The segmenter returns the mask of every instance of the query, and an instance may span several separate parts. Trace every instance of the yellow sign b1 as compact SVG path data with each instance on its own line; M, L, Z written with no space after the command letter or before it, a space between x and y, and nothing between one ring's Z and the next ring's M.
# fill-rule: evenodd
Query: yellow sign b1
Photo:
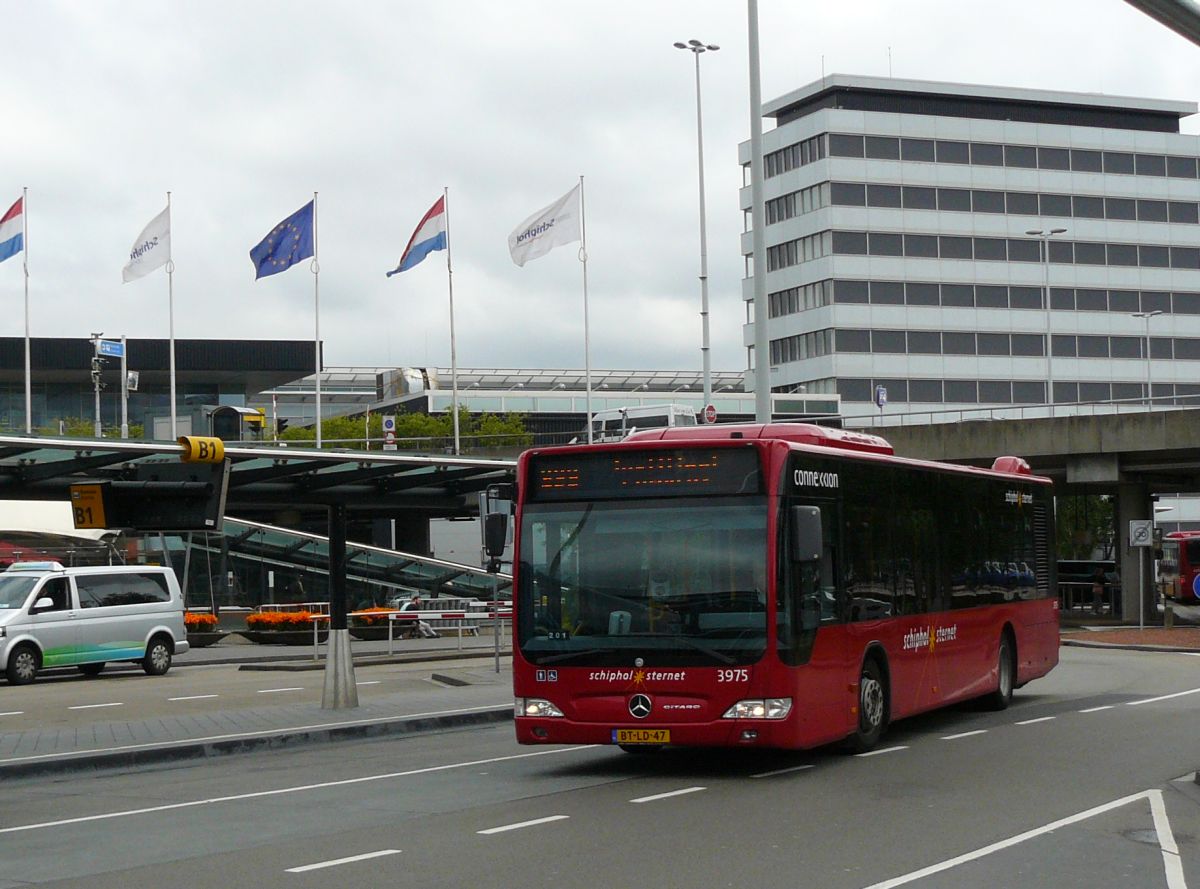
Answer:
M180 436L177 441L184 448L180 460L185 463L221 463L224 459L224 442L219 438L195 436Z

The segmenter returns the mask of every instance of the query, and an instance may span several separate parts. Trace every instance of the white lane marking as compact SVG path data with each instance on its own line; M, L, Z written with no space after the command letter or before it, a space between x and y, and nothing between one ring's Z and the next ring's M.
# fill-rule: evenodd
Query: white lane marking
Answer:
M123 706L123 703L119 702L113 702L111 703L107 703L84 705L78 705L70 706L66 709L73 710L80 710Z
M5 712L0 712L0 717L4 716L8 716L23 715L24 711L7 711Z
M381 680L372 680L368 681L357 681L356 685L360 686L381 684Z
M286 873L301 873L366 860L397 854L402 851L397 849L386 849L384 850L315 863L286 869Z
M904 750L909 749L908 746L902 745L865 752L855 755L859 758L863 758L880 755Z
M1016 722L1015 725L1029 725L1052 720L1058 718L1054 716L1045 716L1047 717L1035 718Z
M0 758L0 765L18 763L36 762L47 759L68 759L104 753L127 752L145 749L169 749L175 747L265 736L286 732L297 732L352 727L364 725L390 724L414 719L454 715L493 710L499 705L494 704L448 710L411 713L383 720L365 719L282 727L278 728L184 739L170 742L150 742L102 748L95 748L56 753Z
M261 694L268 693L289 692L303 690L305 689L302 687L280 687L282 688L261 689L256 692Z
M1168 887L1168 889L1186 889L1186 882L1183 871L1179 851L1167 815L1162 791L1156 789L1149 792L1152 815L1161 850Z
M205 694L201 695L197 695L174 697L168 698L168 701L173 702L206 699L216 698L220 696L216 694Z
M815 768L812 764L805 764L751 775L750 778L763 778Z
M420 775L542 756L562 754L592 749L598 745L561 748L447 764L410 770L278 788L271 790L251 792L127 810L102 813L86 816L0 828L0 835L84 823L122 818L130 816L193 808L215 804L265 798L385 780L389 780Z
M645 803L678 796L689 794L706 790L706 788L701 786L696 786L629 800L630 803Z
M500 826L492 828L477 831L477 834L486 835L490 835L524 828L557 821L569 819L568 815L555 815L532 820Z
M1166 700L1190 695L1200 693L1200 688L1197 688L1189 690L1152 698L1135 701L1127 702L1127 705L1134 706Z
M1084 709L1077 711L1080 713L1092 713L1112 709L1114 705L1104 705L1091 708Z
M975 730L941 737L941 740L954 740L984 734L989 730Z
M1093 808L1042 826L981 848L907 874L870 885L864 889L892 889L975 860L1045 834L1148 797L1149 793L1144 791ZM1185 887L1172 887L1170 889L1185 889Z

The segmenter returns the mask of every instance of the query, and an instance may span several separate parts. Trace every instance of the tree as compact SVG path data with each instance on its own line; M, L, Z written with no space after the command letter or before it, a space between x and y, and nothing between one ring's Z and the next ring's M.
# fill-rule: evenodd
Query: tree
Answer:
M474 417L466 408L459 408L460 438L463 450L496 447L528 447L532 442L532 436L526 431L523 417L518 414L496 415L486 413ZM434 415L414 412L398 414L395 421L395 439L400 450L443 452L453 445L453 417L450 413ZM383 439L382 414L372 414L365 424L363 417L335 417L322 420L322 446L365 450L369 437L371 450L378 450ZM315 426L290 426L279 438L284 441L302 443L315 442Z
M1115 539L1115 515L1111 497L1107 495L1069 495L1056 497L1056 539L1059 558L1074 559L1088 559L1096 557L1108 560L1113 558Z

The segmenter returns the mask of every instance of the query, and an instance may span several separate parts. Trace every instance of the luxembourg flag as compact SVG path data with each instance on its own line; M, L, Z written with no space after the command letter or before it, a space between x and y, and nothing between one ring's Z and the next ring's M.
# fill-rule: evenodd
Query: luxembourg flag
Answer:
M24 235L23 226L23 198L19 198L0 219L0 261L5 260L20 252L23 248Z
M444 194L435 203L422 219L410 239L395 269L387 273L387 278L418 265L430 252L447 249L447 226Z

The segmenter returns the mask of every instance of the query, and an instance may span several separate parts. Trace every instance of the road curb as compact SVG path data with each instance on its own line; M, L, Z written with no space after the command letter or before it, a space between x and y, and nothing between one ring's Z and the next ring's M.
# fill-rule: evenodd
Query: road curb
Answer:
M31 757L28 761L0 763L0 780L77 772L130 767L172 762L213 758L262 750L281 750L305 744L358 740L394 735L418 734L503 723L512 719L513 710L510 704L461 713L433 714L371 720L325 728L284 729L210 740L200 739L145 746L138 749L89 752L46 758Z
M1175 653L1200 654L1200 648L1192 648L1172 646L1161 646L1132 643L1110 643L1086 640L1060 639L1060 645L1065 646L1113 650L1126 650L1165 653Z
M367 655L354 658L353 662L355 667L395 664L418 664L426 662L438 662L468 660L495 660L494 652L465 654L456 652L438 655L412 656ZM325 661L310 661L304 662L288 662L266 661L249 663L242 661L236 662L239 671L256 671L299 672L321 670L325 670ZM500 651L500 658L511 658L511 652Z

